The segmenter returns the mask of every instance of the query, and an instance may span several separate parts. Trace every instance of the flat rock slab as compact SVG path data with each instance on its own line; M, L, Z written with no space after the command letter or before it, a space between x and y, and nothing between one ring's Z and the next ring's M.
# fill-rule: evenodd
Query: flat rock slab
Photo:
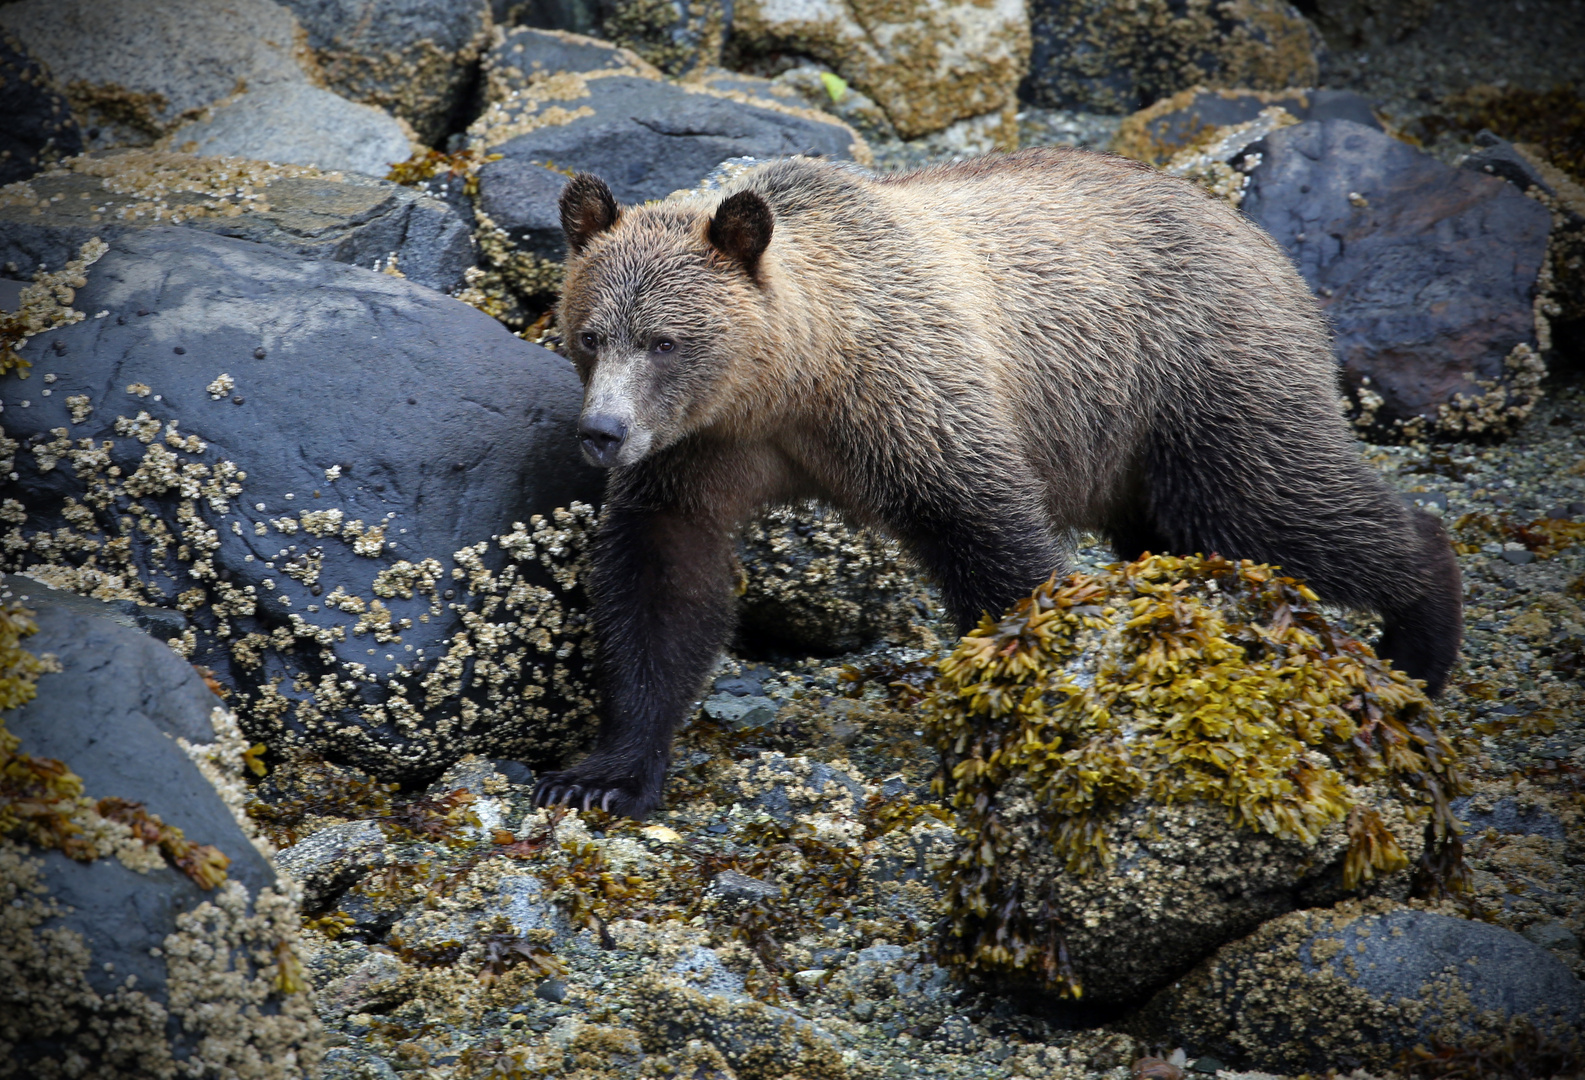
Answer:
M29 177L54 161L81 152L82 136L68 103L48 75L17 38L8 32L0 32L0 115L7 119L0 131L0 185Z
M627 69L658 78L660 73L631 50L596 38L561 30L521 26L507 30L485 55L482 64L486 102L504 101L513 91L521 90L547 77L564 72L582 73L601 70Z
M350 173L326 173L310 168L278 167L267 163L148 151L131 151L88 159L74 159L68 166L0 190L0 264L11 264L8 275L26 274L41 264L58 269L91 236L103 239L171 224L268 245L303 258L350 263L369 268L395 268L411 281L447 292L459 286L477 257L470 227L445 201L399 185Z
M630 74L596 72L585 75L567 75L532 86L495 105L469 131L474 145L503 157L479 170L479 207L521 247L543 258L560 260L565 252L556 201L569 172L588 171L602 176L622 203L639 203L692 187L725 159L739 157L772 158L797 154L852 159L857 145L851 129L808 110L752 105L723 96Z
M1517 1026L1530 1025L1543 1037L1568 1041L1585 1021L1585 986L1550 952L1511 931L1485 923L1373 902L1295 912L1267 924L1247 938L1226 947L1160 995L1146 1008L1139 1022L1146 1037L1194 1047L1225 1062L1283 1073L1361 1068L1379 1071L1397 1066L1401 1053L1418 1045L1472 1046L1503 1038Z
M11 532L8 560L75 586L181 608L193 629L175 644L231 687L245 730L279 751L293 744L352 761L389 779L431 775L469 750L558 761L585 737L591 705L581 683L581 604L574 603L583 531L593 512L542 522L536 540L534 516L600 498L603 476L581 463L573 432L582 390L569 362L514 337L494 320L457 301L394 277L188 229L148 229L117 236L74 300L91 318L27 342L32 378L0 380L4 432L19 443L10 493L29 516Z
M311 1048L310 1010L300 994L283 1010L282 995L271 990L273 971L248 960L246 950L284 948L296 912L283 902L274 871L241 830L233 813L175 739L206 746L217 738L210 714L222 704L192 668L165 645L117 622L105 605L13 576L6 581L7 592L35 612L39 631L23 642L29 652L55 654L62 670L40 676L36 698L5 717L24 754L60 760L80 777L89 800L113 797L136 802L195 842L213 845L230 859L225 886L207 891L158 856L134 869L107 853L88 863L33 849L3 877L14 887L35 876L46 892L7 900L8 906L60 905L28 931L11 924L11 933L60 935L85 949L46 973L26 971L28 951L12 938L6 954L24 966L7 1002L8 1019L21 1020L30 1037L9 1049L28 1075L48 1075L45 1061L79 1054L91 1062L107 1059L90 1023L74 1029L70 1021L91 1014L120 1037L123 1052L142 1041L140 1065L120 1075L161 1075L153 1064L174 1055L213 1060L217 1048L199 1042L224 1030L237 1054L255 1053L267 1060ZM239 947L231 982L193 985L207 974L191 950L212 947L215 933L238 935L220 946L220 957ZM243 1018L245 1009L273 1015L273 1032ZM118 1009L94 1001L116 995L124 1001Z
M0 7L0 26L14 34L64 88L92 148L147 145L207 107L245 87L255 89L277 82L307 83L297 21L287 9L271 0L230 0L222 5L203 0L23 0Z
M1525 371L1515 364L1515 347L1536 348L1533 303L1552 221L1548 209L1499 178L1453 168L1384 133L1347 120L1324 120L1282 128L1249 148L1262 156L1250 173L1242 210L1289 252L1335 328L1338 358L1356 396L1364 385L1381 398L1377 423L1406 422L1420 416L1426 424L1458 430L1502 429L1508 409L1527 410L1527 391L1503 389ZM1456 401L1488 396L1492 418Z
M284 164L316 166L325 170L345 170L383 179L394 164L406 161L414 150L402 125L384 110L348 100L321 88L299 83L279 83L247 93L212 110L207 116L175 130L168 140L171 147L184 152L208 156L238 157Z

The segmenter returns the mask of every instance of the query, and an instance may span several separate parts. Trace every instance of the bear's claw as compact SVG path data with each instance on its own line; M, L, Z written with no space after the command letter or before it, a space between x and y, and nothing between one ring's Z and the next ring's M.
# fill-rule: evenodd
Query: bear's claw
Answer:
M576 776L576 769L546 775L536 785L533 803L537 806L563 805L587 811L596 807L604 811L640 819L659 802L658 797L647 796L642 784L630 779L606 780L599 779L581 780Z

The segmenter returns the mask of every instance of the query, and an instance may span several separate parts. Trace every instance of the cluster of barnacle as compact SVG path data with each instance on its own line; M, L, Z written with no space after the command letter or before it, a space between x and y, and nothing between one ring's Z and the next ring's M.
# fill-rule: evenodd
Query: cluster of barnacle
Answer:
M1416 684L1327 623L1308 587L1267 567L1215 557L1153 557L1047 583L1000 618L986 617L940 665L941 675L926 704L928 731L944 762L940 783L959 815L960 844L942 873L949 907L942 962L963 972L1023 972L1066 995L1080 992L1054 925L1038 925L1023 912L1007 875L1012 828L1000 796L1010 784L1025 792L1052 845L1071 873L1090 874L1112 863L1106 825L1137 799L1163 804L1195 801L1221 808L1232 822L1255 833L1312 844L1331 823L1346 822L1345 888L1404 867L1408 859L1376 810L1357 801L1349 786L1377 783L1392 791L1428 833L1416 887L1426 892L1458 889L1465 871L1450 799L1469 787L1452 746L1437 728L1431 706Z
M21 290L17 311L0 313L0 375L15 369L25 379L31 364L16 352L29 338L46 331L81 321L87 316L71 307L76 290L86 284L85 270L108 250L108 246L96 238L82 245L77 258L68 261L60 271L41 272Z

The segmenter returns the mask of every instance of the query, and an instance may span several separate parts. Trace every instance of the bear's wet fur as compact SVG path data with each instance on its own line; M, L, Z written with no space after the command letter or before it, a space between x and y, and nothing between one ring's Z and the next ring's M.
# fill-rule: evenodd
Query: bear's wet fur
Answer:
M797 157L757 168L718 191L651 206L620 208L603 181L581 174L565 187L560 208L570 250L559 324L587 390L579 427L589 459L612 467L590 583L603 704L598 745L588 759L540 781L537 798L641 816L659 804L672 739L733 629L734 543L743 523L766 506L816 498L899 539L938 583L961 632L1063 569L1063 537L1076 528L1103 534L1125 560L1150 552L1218 554L1280 565L1329 601L1383 615L1382 653L1438 693L1457 658L1462 626L1460 571L1438 521L1409 507L1366 464L1338 409L1338 374L1323 316L1286 256L1264 232L1194 186L1111 155L1043 148L889 176Z

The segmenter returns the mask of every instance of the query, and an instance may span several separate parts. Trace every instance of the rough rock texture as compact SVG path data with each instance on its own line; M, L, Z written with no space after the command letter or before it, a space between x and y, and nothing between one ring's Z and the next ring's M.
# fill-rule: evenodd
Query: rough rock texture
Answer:
M1012 120L1018 84L1026 73L1030 52L1030 23L1023 4L1012 0L903 0L882 6L839 0L737 0L733 15L732 47L743 56L783 52L806 55L825 64L879 105L903 139L934 133L967 118L995 115L1002 119L1002 144L1008 149L1016 145L1016 128Z
M138 1076L173 1076L172 1055L218 1070L254 1059L254 1076L287 1079L318 1057L318 1027L301 986L284 994L279 983L288 964L295 971L296 910L264 858L238 825L237 806L228 806L177 739L206 750L231 723L217 698L190 667L164 645L107 617L102 604L14 576L4 583L13 598L25 595L39 627L25 647L57 656L61 671L40 677L37 697L5 718L23 753L60 760L79 776L90 799L117 798L136 802L196 843L215 845L230 861L225 885L205 890L155 853L151 860L130 857L143 844L124 841L115 854L80 863L62 854L0 841L0 890L9 918L0 923L0 950L10 986L0 1037L6 1059L30 1076L56 1075L50 1064L73 1055ZM94 1015L109 1028L111 1051L94 1037ZM30 895L33 880L45 890Z
M1336 48L1342 49L1381 45L1402 39L1424 23L1436 6L1436 0L1310 0L1308 6L1317 27Z
M5 560L84 590L177 607L194 627L175 644L238 691L233 700L250 735L281 751L303 738L393 778L434 772L471 748L556 760L584 737L590 704L578 680L582 624L565 601L575 592L588 510L537 517L599 496L601 476L579 462L571 427L582 395L571 366L461 303L396 278L187 229L154 229L121 235L75 295L77 308L99 316L31 339L22 350L34 363L29 381L10 375L0 385L5 433L28 449L15 450Z
M628 68L658 77L660 73L630 49L581 34L530 27L517 27L503 33L483 58L481 88L486 104L507 100L510 94L558 73L567 72L582 73L600 70Z
M82 136L68 104L45 70L30 56L20 42L8 32L0 32L0 115L7 119L0 133L0 185L29 177L53 161L81 152Z
M704 89L658 81L617 70L564 75L540 81L493 105L469 131L474 146L503 156L480 169L478 209L520 249L539 260L559 260L565 251L556 200L569 172L590 171L605 177L619 201L636 204L694 186L723 160L736 157L766 158L800 153L846 159L862 152L863 144L851 130L829 116L793 106L750 105Z
M1196 85L1274 90L1317 83L1319 34L1284 0L1038 0L1030 9L1034 46L1020 97L1042 107L1128 113Z
M658 1051L681 1046L696 1038L716 1048L741 1080L779 1080L791 1076L818 1076L827 1080L842 1080L849 1075L836 1042L828 1033L787 1011L761 1003L740 993L705 993L672 979L655 978L647 981L643 998L646 1007L637 1022L647 1048Z
M1534 304L1552 221L1548 209L1497 178L1453 169L1397 139L1348 120L1329 120L1286 127L1248 148L1260 161L1250 172L1242 210L1289 252L1335 328L1337 351L1350 392L1365 414L1360 422L1418 430L1505 432L1533 408L1540 374Z
M283 0L299 17L328 86L347 98L383 108L409 122L423 142L434 143L453 129L459 110L465 106L479 56L487 45L491 21L489 0Z
M89 238L113 236L171 224L265 244L307 259L336 261L399 272L416 283L447 292L458 287L476 258L470 225L444 201L395 184L353 174L329 174L310 168L142 150L73 159L62 168L0 190L0 264L9 264L8 274L22 274L40 265L59 267Z
M301 43L301 31L290 11L271 0L232 0L222 5L203 0L119 0L113 4L92 0L26 0L0 6L0 26L12 32L49 71L67 96L91 148L146 145L241 88L254 90L278 82L306 82L312 61Z
M166 141L172 149L200 155L238 157L275 163L317 166L326 170L345 170L383 178L394 164L408 160L413 148L402 125L381 109L353 102L323 89L302 83L278 83L247 93L210 111L207 116L175 130Z
M831 655L859 650L906 625L912 611L917 579L903 564L897 544L864 530L849 528L835 513L814 505L773 510L746 528L742 556L746 587L739 601L739 638L752 651L779 651L799 655Z
M1545 950L1508 929L1377 901L1293 913L1226 947L1152 1002L1137 1024L1148 1037L1173 1045L1191 1045L1221 1060L1281 1072L1393 1068L1413 1046L1492 1047L1521 1024L1531 1024L1544 1037L1566 1040L1585 1025L1585 986Z
M1281 90L1273 91L1192 88L1167 97L1123 120L1110 146L1113 151L1160 167L1175 155L1207 139L1217 129L1246 124L1273 106L1281 108L1297 121L1344 119L1381 130L1381 124L1373 113L1369 102L1355 92L1334 90Z

